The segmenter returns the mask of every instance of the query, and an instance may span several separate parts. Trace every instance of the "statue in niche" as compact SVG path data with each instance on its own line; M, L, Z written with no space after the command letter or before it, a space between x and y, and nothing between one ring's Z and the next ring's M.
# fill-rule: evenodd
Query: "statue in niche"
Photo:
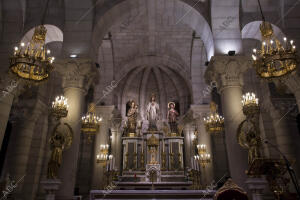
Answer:
M156 101L156 98L154 94L152 94L150 100L150 101L147 106L146 113L147 111L147 120L149 121L149 125L148 130L151 131L157 131L157 127L156 123L159 119L159 105Z
M49 142L52 150L50 159L48 163L47 178L50 179L57 179L59 167L60 167L62 160L62 154L64 150L70 147L72 143L73 133L72 128L66 123L63 124L68 127L68 131L58 131L58 128L61 123L58 123L55 127Z
M256 158L260 158L261 156L260 147L261 149L261 142L260 133L258 125L258 120L257 116L253 116L251 117L247 117L239 126L237 130L237 136L238 142L243 148L248 149L248 164L250 165Z
M172 134L176 134L177 136L178 131L177 122L177 118L179 114L175 109L175 104L174 102L170 102L168 103L168 107L169 111L168 109L167 119L170 127L171 133Z
M130 103L130 108L127 113L128 122L127 125L127 132L129 136L135 136L137 123L138 111L138 107L134 101L132 100Z

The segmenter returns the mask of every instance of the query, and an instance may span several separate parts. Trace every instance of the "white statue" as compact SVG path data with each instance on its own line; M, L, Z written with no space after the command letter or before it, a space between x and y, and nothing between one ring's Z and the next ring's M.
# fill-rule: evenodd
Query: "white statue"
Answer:
M159 105L155 100L155 96L156 95L152 94L150 101L147 106L146 113L147 111L147 120L149 121L149 125L148 130L151 131L157 131L157 127L156 123L159 119Z

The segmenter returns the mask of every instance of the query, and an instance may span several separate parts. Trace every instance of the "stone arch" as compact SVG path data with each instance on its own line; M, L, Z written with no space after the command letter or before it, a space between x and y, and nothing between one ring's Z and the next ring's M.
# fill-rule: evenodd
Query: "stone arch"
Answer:
M93 43L92 51L95 57L97 57L96 53L98 49L101 44L103 38L108 31L108 30L113 24L118 23L127 13L133 12L141 7L142 3L141 0L122 0L116 5L108 5L109 9L103 10L102 15L97 16L95 20L96 22L92 36L92 45ZM176 5L180 12L175 12L176 17L179 21L178 23L182 23L186 24L196 31L197 34L200 35L203 41L206 48L207 55L208 61L214 53L214 47L213 36L210 27L208 23L202 15L195 9L189 5L185 3L180 0L177 0L173 10L175 11L175 7ZM185 13L189 13L183 17L182 17ZM147 0L143 0L144 4ZM170 0L163 0L168 1Z
M45 28L47 29L46 40L45 42L46 44L52 42L63 42L63 31L62 33L61 29L54 25L47 24L43 26L47 27ZM31 39L34 32L35 27L31 29L23 36L21 42L28 43Z
M263 21L254 21L245 25L242 30L242 39L255 39L261 41L261 35L259 27L262 22ZM273 31L274 31L274 35L280 40L284 37L285 37L285 35L281 30L280 28L273 24L272 23Z

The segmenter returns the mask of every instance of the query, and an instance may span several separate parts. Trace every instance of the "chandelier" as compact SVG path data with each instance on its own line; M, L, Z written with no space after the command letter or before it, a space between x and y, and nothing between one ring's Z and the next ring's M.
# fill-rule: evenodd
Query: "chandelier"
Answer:
M257 113L258 113L260 109L259 108L258 99L254 93L247 93L242 96L242 100L243 112L246 116L252 116Z
M194 158L198 163L199 161L199 165L201 165L204 169L205 167L205 166L211 162L211 156L208 152L207 154L207 148L206 144L199 144L197 145L198 155L195 155Z
M204 144L199 144L197 145L198 153L198 154L202 154L206 153L207 149L206 145Z
M45 41L47 29L42 25L35 28L34 33L30 42L26 44L22 42L19 47L15 47L13 56L10 59L10 71L18 77L25 80L36 83L41 82L45 80L49 77L50 73L53 68L52 64L55 58L49 56L50 50L45 48Z
M95 112L95 104L93 103L91 103L88 108L88 111L86 115L82 117L82 125L81 130L84 134L88 135L88 140L91 141L91 137L94 135L96 135L99 130L100 124L102 120L102 118L97 116Z
M275 37L272 26L269 22L266 22L264 18L259 0L258 1L263 21L260 26L260 30L262 38L261 50L253 49L253 55L252 53L253 64L255 68L257 73L262 79L271 80L281 78L290 73L295 71L298 62L298 58L296 54L296 47L293 40L291 40L288 42L286 37L284 37L282 42L277 38Z
M213 102L211 102L210 105L211 112L208 116L204 118L205 128L206 126L206 131L210 133L219 133L223 132L224 128L224 118L220 115L217 112L217 105Z
M100 149L99 152L96 156L97 163L102 163L108 160L109 159L111 158L108 158L112 156L113 155L108 155L109 151L109 145L107 144L105 145L100 145Z
M67 102L67 98L66 98L63 96L58 96L54 99L56 100L52 102L52 106L50 111L53 116L58 120L61 118L63 118L67 116L68 112L68 110L69 106Z

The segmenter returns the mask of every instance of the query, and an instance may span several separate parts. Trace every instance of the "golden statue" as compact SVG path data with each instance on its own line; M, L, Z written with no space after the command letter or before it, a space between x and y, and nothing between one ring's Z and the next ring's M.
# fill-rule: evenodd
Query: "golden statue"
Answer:
M50 179L57 179L59 167L60 167L62 160L62 154L64 150L70 147L72 143L73 133L72 128L66 123L63 124L70 130L68 131L58 131L58 127L62 124L58 123L55 127L51 137L49 141L52 151L50 159L48 163L47 178Z
M243 121L239 126L237 132L237 136L238 142L243 148L248 149L248 162L249 166L252 163L254 159L262 157L261 156L261 154L260 150L261 146L261 142L260 133L257 120L255 116L251 117L250 119L250 117Z
M135 136L137 123L138 109L138 107L134 101L132 100L130 103L130 108L127 113L128 120L127 129L127 134L130 136Z

